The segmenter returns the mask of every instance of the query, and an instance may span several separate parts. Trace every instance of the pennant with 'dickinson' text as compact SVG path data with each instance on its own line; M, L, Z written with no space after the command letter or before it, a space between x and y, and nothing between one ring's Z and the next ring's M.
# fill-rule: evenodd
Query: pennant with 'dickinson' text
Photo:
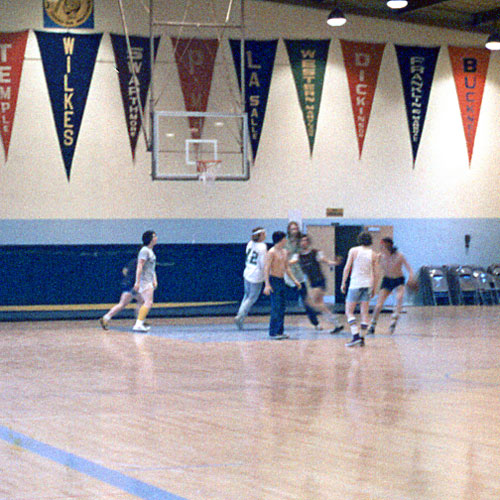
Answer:
M405 46L395 45L401 75L412 148L413 162L414 167L423 129L430 96L433 79L439 53L439 47L433 47Z
M484 91L490 55L490 51L486 49L476 48L466 48L449 46L448 49L458 97L465 135L468 153L469 165L470 167L474 146L475 138Z
M184 98L186 111L193 111L206 112L207 109L215 62L219 44L218 39L178 38L172 37L171 39L174 50L174 54L177 65L181 86ZM189 117L189 123L192 139L200 139L203 131L204 117Z
M2 138L6 160L7 160L17 101L24 58L25 51L28 35L28 31L8 33L0 33L0 134Z
M245 108L248 118L248 122L250 141L252 152L252 160L255 161L262 131L272 76L278 40L244 40ZM238 80L241 89L241 40L230 40L230 44Z
M377 84L380 67L385 47L385 43L371 43L347 41L340 39L344 59L351 100L359 152L359 158L361 158L365 138Z
M130 36L130 55L128 50L126 36L117 34L110 34L115 58L127 127L133 160L135 160L135 154L138 138L142 125L142 117L145 109L147 96L151 78L150 39L146 37ZM154 37L154 59L155 61L160 39L160 37Z
M302 109L309 145L310 153L312 156L313 151L324 79L330 40L285 40L285 42L298 94L299 100Z
M102 34L92 34L54 33L35 31L40 49L43 66L60 146L68 181L70 180L72 162L94 69Z

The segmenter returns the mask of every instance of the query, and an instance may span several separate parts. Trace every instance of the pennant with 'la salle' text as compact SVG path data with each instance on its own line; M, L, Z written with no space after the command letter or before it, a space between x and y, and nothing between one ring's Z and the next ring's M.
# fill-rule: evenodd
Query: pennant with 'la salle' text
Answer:
M302 109L309 145L310 153L312 156L313 151L322 92L330 40L310 40L285 40L285 42L298 94L299 100Z
M2 138L6 160L7 160L17 101L24 58L25 51L28 35L28 31L11 33L0 33L0 134Z
M465 135L468 153L469 165L470 167L473 152L476 133L485 85L487 72L489 64L490 51L486 49L457 47L449 46L448 49L458 97Z
M40 49L43 66L59 141L68 181L70 180L72 162L94 69L102 34L89 34L55 33L35 31Z
M181 85L184 98L186 111L193 111L206 112L207 108L216 57L219 43L217 39L179 38L171 37ZM200 139L203 131L204 117L189 117L189 123L192 139Z
M365 138L377 84L380 67L385 47L385 43L371 43L347 41L348 40L340 40L347 75L359 152L359 158L361 158Z
M255 161L262 131L272 76L278 40L244 40L244 47L245 101L245 108L248 118L249 133L252 152L252 159ZM241 89L241 44L240 40L230 40L230 44L238 80Z
M117 34L110 34L117 68L122 99L133 160L135 160L135 153L138 139L142 124L142 116L145 109L147 96L151 78L150 39L146 37L130 36L129 41L131 50L129 55L126 36ZM160 39L160 37L154 37L154 59L155 61ZM134 81L136 76L138 81Z
M439 53L439 47L433 47L405 46L395 45L401 75L412 148L413 162L414 167L423 129L430 96L433 79Z

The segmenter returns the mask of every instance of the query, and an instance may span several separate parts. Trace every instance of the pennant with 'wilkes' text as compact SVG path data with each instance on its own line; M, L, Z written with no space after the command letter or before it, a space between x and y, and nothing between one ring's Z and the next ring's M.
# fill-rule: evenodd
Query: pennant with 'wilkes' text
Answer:
M379 71L385 47L384 43L375 43L355 42L344 40L340 40L348 82L354 118L356 134L358 140L359 158L361 158L365 138L378 79Z
M70 180L71 166L92 77L102 34L89 34L55 33L35 31L38 40L45 75L59 141L68 181Z
M0 33L0 134L2 138L5 154L5 159L7 160L18 95L26 45L28 35L28 31L11 33Z
M413 156L413 167L414 167L425 121L433 79L439 53L439 47L400 46L395 45L402 81Z
M278 40L261 41L259 40L244 40L244 47L245 101L245 109L248 116L249 133L252 152L252 159L255 160L262 131L274 64ZM240 40L230 40L232 53L238 80L241 89L241 44Z
M216 57L219 43L217 39L179 38L171 37L181 85L184 98L186 111L193 111L206 112L207 108ZM189 123L192 139L200 139L203 131L204 117L189 117Z
M490 51L486 49L474 48L466 48L449 46L448 49L458 97L468 151L469 166L470 166L474 147L475 138L484 91L490 55Z
M146 37L129 36L131 52L129 56L126 37L118 34L110 34L118 73L119 81L133 161L134 161L137 142L142 125L142 115L144 111L151 78L150 39ZM154 37L154 60L156 58L160 37ZM134 73L137 78L135 82Z
M299 100L302 110L308 138L309 142L310 154L312 155L313 151L320 105L330 40L285 40L285 42L298 94Z

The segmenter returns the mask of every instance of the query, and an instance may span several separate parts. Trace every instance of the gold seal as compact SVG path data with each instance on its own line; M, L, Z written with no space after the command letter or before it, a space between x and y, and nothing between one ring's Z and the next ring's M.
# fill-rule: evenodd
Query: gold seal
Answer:
M44 7L45 11L52 21L63 27L70 28L78 27L87 21L93 10L93 0L44 0Z

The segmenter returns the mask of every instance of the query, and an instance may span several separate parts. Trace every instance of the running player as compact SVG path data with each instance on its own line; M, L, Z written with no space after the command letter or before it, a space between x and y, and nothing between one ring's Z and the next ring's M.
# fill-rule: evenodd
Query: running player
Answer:
M346 294L346 282L349 275L351 279L346 299L346 312L347 320L351 330L352 336L352 340L345 345L351 347L358 345L363 346L365 334L368 328L369 314L369 301L374 295L374 286L377 281L376 256L371 247L372 243L372 236L367 232L362 232L358 238L359 246L354 247L349 250L347 261L343 273L341 289L342 293ZM358 327L355 316L355 307L360 302L361 316L361 331Z
M396 296L396 311L392 314L389 328L390 333L394 333L401 312L405 289L405 280L403 272L404 267L408 273L408 283L414 280L413 270L402 253L394 245L394 241L390 238L386 237L381 240L380 247L381 252L378 261L383 273L383 277L376 306L374 310L371 323L368 329L368 334L374 334L378 318L385 302L391 293L395 290Z

